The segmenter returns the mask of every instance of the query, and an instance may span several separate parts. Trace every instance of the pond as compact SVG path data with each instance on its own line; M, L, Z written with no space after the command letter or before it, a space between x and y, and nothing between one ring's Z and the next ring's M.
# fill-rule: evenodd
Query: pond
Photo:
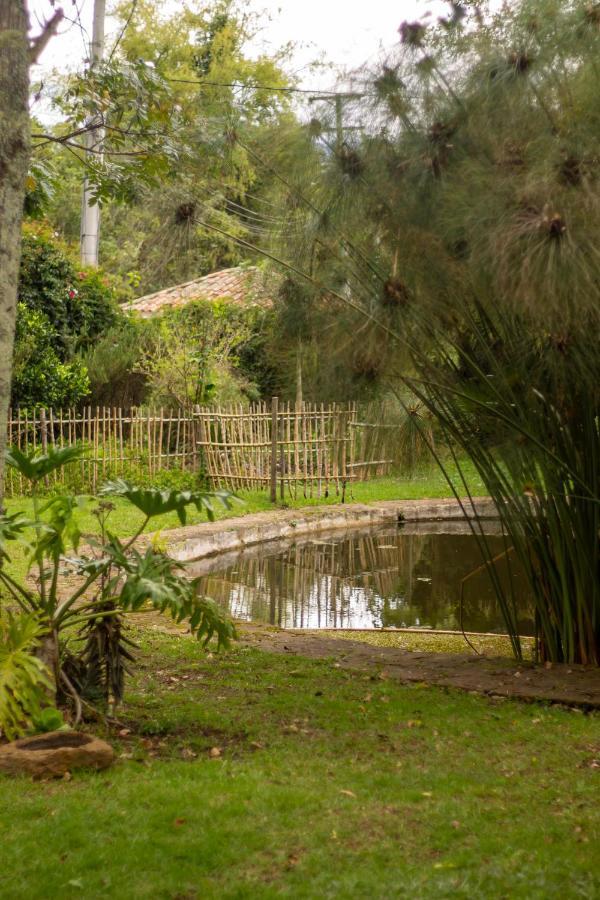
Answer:
M482 555L476 540L465 523L418 524L414 525L383 526L367 531L336 532L310 540L306 539L282 546L270 543L251 548L233 558L206 560L194 574L203 573L199 590L225 607L235 619L299 629L339 628L366 629L415 627L456 630L460 629L460 592L462 579L483 565ZM463 606L463 626L468 632L506 632L489 573L484 566L466 582ZM496 563L496 570L506 592L515 598L521 635L533 634L533 615L524 576L513 559L508 565L504 559ZM488 523L486 539L492 557L503 553L505 545L497 524Z

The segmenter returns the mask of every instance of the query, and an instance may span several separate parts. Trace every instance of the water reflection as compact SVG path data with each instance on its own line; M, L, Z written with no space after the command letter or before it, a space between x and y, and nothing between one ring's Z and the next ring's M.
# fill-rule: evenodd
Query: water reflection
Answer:
M200 590L226 607L235 618L273 624L288 628L333 628L430 627L436 629L459 629L460 580L482 564L481 552L474 537L462 526L444 529L444 533L420 533L396 527L386 527L291 544L282 550L267 544L237 558L233 565L202 577ZM484 569L469 580L465 593L463 621L467 630L480 632L505 630L489 575ZM514 562L497 564L497 570L504 586L516 599L522 635L534 633L529 600L523 578ZM487 536L489 550L493 556L501 553L505 546L500 534Z

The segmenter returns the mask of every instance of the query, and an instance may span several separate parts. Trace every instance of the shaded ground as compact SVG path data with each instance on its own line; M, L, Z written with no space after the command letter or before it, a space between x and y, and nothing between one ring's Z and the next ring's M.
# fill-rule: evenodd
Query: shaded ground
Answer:
M271 626L237 623L240 647L252 647L267 652L308 658L333 660L338 668L359 671L374 671L400 683L415 683L454 688L493 697L501 697L527 701L544 701L587 709L600 709L600 669L593 667L558 665L541 666L528 662L518 663L509 656L509 644L507 640L507 655L502 657L452 652L435 652L431 650L434 633L422 634L423 644L430 649L422 651L406 650L395 647L384 647L367 643L372 633L366 633L366 640L360 640L355 632L341 632L339 637L323 631L287 631ZM153 628L167 634L186 634L186 625L178 626L159 614L149 613L130 617L138 626ZM412 638L419 639L418 632L405 632ZM405 633L398 632L399 639Z
M512 659L450 653L417 652L385 647L376 647L358 640L343 639L317 632L293 632L255 626L243 626L241 637L242 644L256 647L264 651L302 656L314 659L334 658L341 668L360 670L377 669L392 679L402 683L418 682L522 700L542 700L591 709L600 709L600 669L580 666L554 665L550 667L536 666L531 663L518 664Z

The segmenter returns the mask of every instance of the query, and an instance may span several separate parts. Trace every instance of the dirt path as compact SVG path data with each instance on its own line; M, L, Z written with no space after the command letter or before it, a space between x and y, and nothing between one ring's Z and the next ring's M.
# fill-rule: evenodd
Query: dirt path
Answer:
M528 663L518 664L510 659L448 653L414 652L391 648L377 647L353 640L341 639L320 634L291 632L243 625L240 636L242 645L255 647L263 651L308 657L314 659L331 658L342 668L383 673L388 677L401 683L422 682L432 685L448 687L494 696L530 701L546 701L587 709L600 709L600 669L580 666L554 665L550 667L538 666Z

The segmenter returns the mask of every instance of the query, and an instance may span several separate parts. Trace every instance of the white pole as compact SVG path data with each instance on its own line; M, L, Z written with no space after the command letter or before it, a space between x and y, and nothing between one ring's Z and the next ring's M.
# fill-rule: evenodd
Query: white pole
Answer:
M81 225L81 237L80 244L82 265L94 267L98 265L98 258L100 223L100 210L98 205L92 201L89 181L86 175L84 179L82 198ZM103 59L104 54L105 0L95 0L94 9L92 39L90 47L90 64L92 68ZM93 128L85 135L85 143L89 149L87 155L91 155L90 150L100 149L104 135L102 128Z

